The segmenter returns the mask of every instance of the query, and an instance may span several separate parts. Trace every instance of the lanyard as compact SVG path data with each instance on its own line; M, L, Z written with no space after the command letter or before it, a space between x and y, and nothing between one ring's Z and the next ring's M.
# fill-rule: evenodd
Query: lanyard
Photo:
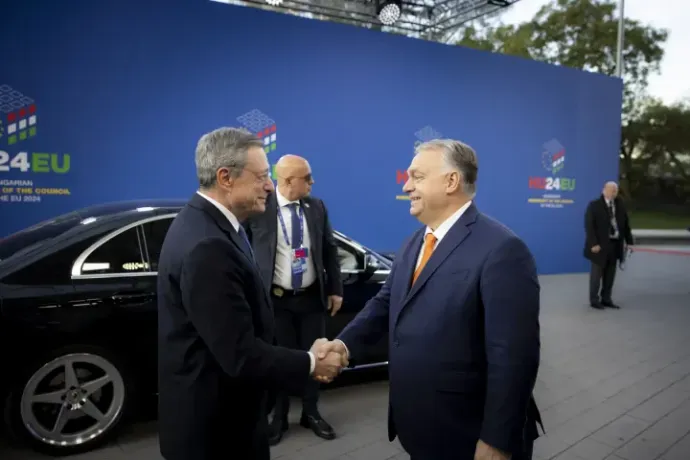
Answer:
M288 247L291 247L291 242L290 242L285 222L282 213L282 211L279 207L278 212L278 217L280 221L285 241ZM301 247L304 232L303 219L303 213L302 208L300 205L298 213L299 214L300 232L300 239L299 244Z

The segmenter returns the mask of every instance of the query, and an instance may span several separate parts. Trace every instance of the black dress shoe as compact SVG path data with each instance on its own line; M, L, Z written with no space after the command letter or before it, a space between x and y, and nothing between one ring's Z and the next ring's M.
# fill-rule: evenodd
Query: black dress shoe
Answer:
M288 423L287 418L274 418L269 427L269 445L273 446L277 445L281 441L283 436L288 429Z
M324 439L331 440L336 437L334 430L319 414L315 414L311 415L302 414L300 421L300 425L305 428L309 428L318 436Z
M601 304L602 305L607 308L616 309L620 309L620 306L614 304L613 302L609 301L602 301Z
M597 302L590 302L590 306L595 309L603 310L604 308L604 307L601 303Z

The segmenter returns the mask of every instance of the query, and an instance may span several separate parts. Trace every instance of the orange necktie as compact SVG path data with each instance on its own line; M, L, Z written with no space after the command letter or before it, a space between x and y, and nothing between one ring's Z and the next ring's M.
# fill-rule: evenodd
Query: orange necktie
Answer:
M415 271L413 277L412 283L414 284L419 275L428 261L434 250L437 239L432 233L427 233L425 236L425 240L423 250L422 258L420 262L419 266Z

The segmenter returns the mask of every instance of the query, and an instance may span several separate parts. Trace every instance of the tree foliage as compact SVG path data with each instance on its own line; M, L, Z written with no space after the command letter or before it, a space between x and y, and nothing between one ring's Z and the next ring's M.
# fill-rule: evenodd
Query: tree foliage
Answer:
M622 186L631 196L630 184L640 184L650 176L683 178L687 182L690 178L690 103L686 101L668 105L646 95L649 76L658 72L669 32L627 17L624 22L623 77L624 82L622 132L620 153ZM618 26L617 6L614 0L552 0L549 4L541 8L531 20L517 25L500 24L493 26L481 21L464 29L458 44L482 50L517 56L614 76L616 69Z
M671 175L690 180L690 103L683 101L671 105L667 105L656 99L648 99L639 114L630 120L623 128L623 143L621 151L621 159L625 164L625 169L632 171L634 161L643 167L643 171L650 171L660 175Z
M617 53L618 19L615 2L611 0L554 0L539 10L532 20L518 25L499 25L495 27L467 27L458 44L479 49L513 55L609 75L615 75ZM626 17L624 22L625 36L623 49L625 93L624 98L625 102L624 111L626 115L632 111L635 97L645 91L650 74L657 72L664 54L664 46L669 32Z

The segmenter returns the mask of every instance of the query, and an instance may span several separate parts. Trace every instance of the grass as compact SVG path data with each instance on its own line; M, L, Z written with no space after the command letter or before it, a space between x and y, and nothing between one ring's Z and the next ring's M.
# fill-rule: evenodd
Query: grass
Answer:
M631 228L636 229L687 229L690 225L690 215L678 215L649 211L637 211L635 212L630 212Z

